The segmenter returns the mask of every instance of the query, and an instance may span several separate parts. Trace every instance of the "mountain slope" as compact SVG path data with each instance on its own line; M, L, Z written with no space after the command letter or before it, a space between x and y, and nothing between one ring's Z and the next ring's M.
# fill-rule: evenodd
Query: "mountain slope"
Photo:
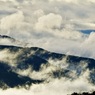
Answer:
M66 63L68 63L68 65L65 69L60 65L58 66L61 66L56 69L57 70L51 71L48 73L46 73L50 76L54 76L52 77L58 78L65 77L73 79L73 76L69 76L69 73L73 71L75 71L77 72L77 76L80 76L82 72L86 69L92 70L95 69L95 60L93 59L86 58L74 56L68 55L68 56L64 54L59 54L47 51L43 49L36 47L27 48L12 46L8 46L0 45L0 53L2 53L3 58L0 58L0 81L1 85L4 84L2 87L6 84L9 87L14 87L24 85L28 83L28 84L35 83L40 83L46 79L42 78L44 79L39 79L33 78L33 79L27 75L22 75L17 72L19 70L23 72L23 71L28 69L31 68L30 74L31 73L34 71L38 73L38 72L42 72L41 71L42 64L46 66L46 70L50 66L50 62L49 59L55 60L53 64L54 65L56 66L56 61L62 61L64 63L62 60L62 59L66 58L65 64ZM92 71L90 74L90 79L94 84L95 82L95 75ZM87 65L84 70L83 66L86 65L87 63ZM15 57L13 60L14 55ZM4 52L4 53L1 52L5 51ZM9 61L11 60L12 62ZM42 77L41 75L40 77ZM8 60L5 60L6 59ZM63 65L64 67L64 64Z
M20 41L12 37L5 35L0 35L0 44L3 45L8 45L21 46L25 46L26 44L27 43L24 44Z

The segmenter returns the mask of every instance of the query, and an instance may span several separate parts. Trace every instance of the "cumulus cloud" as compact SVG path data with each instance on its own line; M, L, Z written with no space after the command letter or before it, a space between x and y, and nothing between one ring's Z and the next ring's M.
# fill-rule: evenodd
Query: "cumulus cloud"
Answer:
M40 17L44 15L44 11L41 9L34 11L34 13L33 13L36 17Z
M51 13L47 15L45 15L43 16L38 19L38 21L35 26L36 30L41 31L46 31L54 28L57 29L55 28L60 28L62 23L62 17L60 15L52 13Z
M19 12L12 14L2 18L1 21L1 22L0 26L2 30L7 30L7 31L14 28L19 28L23 22L24 18L23 12L19 11Z
M86 39L85 43L88 44L90 43L90 45L94 45L92 44L95 43L94 36L95 38L95 32L91 32L88 38L89 39Z

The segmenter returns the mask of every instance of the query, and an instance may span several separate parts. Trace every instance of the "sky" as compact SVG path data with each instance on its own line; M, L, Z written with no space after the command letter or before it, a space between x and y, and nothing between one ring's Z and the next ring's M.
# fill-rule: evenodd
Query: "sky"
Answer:
M23 43L27 43L27 47L30 47L35 46L43 48L47 50L59 53L61 53L73 55L87 57L91 58L95 58L94 48L95 46L95 32L92 31L95 30L95 16L94 18L95 12L95 1L93 0L0 0L0 34L10 36L22 42ZM79 31L82 30L93 30L89 33L84 33ZM1 41L0 44L4 43L7 44L8 44L9 41Z

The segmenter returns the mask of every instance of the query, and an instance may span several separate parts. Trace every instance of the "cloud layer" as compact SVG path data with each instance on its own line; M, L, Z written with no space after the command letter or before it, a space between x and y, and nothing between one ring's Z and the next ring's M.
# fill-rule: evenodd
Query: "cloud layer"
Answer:
M95 16L94 18L95 12L95 2L92 0L83 0L85 1L79 0L45 0L47 1L41 0L19 0L1 0L0 3L1 8L0 11L0 34L8 35L28 44L27 46L34 46L41 47L48 50L56 52L69 54L73 55L82 56L88 57L95 58L95 54L93 53L94 51L95 43L94 36L95 38L95 33L93 32L89 34L85 34L80 32L79 30L84 30L91 29L91 30L95 29ZM1 43L2 44L3 40Z

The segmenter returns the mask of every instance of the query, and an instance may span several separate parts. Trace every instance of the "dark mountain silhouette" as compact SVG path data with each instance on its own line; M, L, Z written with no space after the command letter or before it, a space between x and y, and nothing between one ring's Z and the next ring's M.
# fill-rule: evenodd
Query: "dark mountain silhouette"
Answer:
M14 38L6 35L0 35L0 41L4 43L0 43L4 45L26 46L27 45L27 43L23 43L20 41ZM3 41L4 41L4 42ZM7 43L6 42L7 42Z
M39 80L35 80L28 78L30 77L24 76L22 76L14 72L13 73L11 67L1 62L0 63L0 87L4 89L8 88L6 87L11 87L12 88L18 86L24 86L25 88L26 84L31 85L33 83L38 83L43 82Z
M7 39L13 41L13 42L16 41L15 39L9 36L5 35L0 35L0 39Z
M89 63L88 64L87 69L88 67L91 71L94 67L95 69L95 60L93 59L80 57L69 55L68 56L64 54L59 54L47 51L43 49L36 47L27 48L12 46L8 46L0 45L0 51L6 50L6 49L10 51L10 53L18 53L20 51L22 52L18 55L17 60L17 67L15 68L10 65L9 64L11 63L3 62L1 60L0 65L0 81L1 87L5 87L4 85L6 84L7 86L12 87L24 85L26 84L39 83L43 82L45 80L36 80L32 79L27 76L23 76L18 74L15 72L12 71L17 68L17 69L24 70L28 68L30 65L32 69L36 71L39 71L42 64L47 64L49 63L48 60L50 58L54 59L52 60L58 59L56 60L61 60L63 58L67 56L67 60L65 61L69 64L68 69L71 66L77 66L79 65L81 61L85 61ZM60 70L58 71L53 72L53 74L55 78L58 77L62 77L63 75L67 76L67 72L68 74L69 70L63 70L65 71ZM93 82L94 84L95 80L95 74L92 73L91 75L91 79ZM77 71L78 74L79 72L79 74L82 72Z
M85 92L81 94L76 93L70 94L73 95L95 95L95 92L89 93Z

